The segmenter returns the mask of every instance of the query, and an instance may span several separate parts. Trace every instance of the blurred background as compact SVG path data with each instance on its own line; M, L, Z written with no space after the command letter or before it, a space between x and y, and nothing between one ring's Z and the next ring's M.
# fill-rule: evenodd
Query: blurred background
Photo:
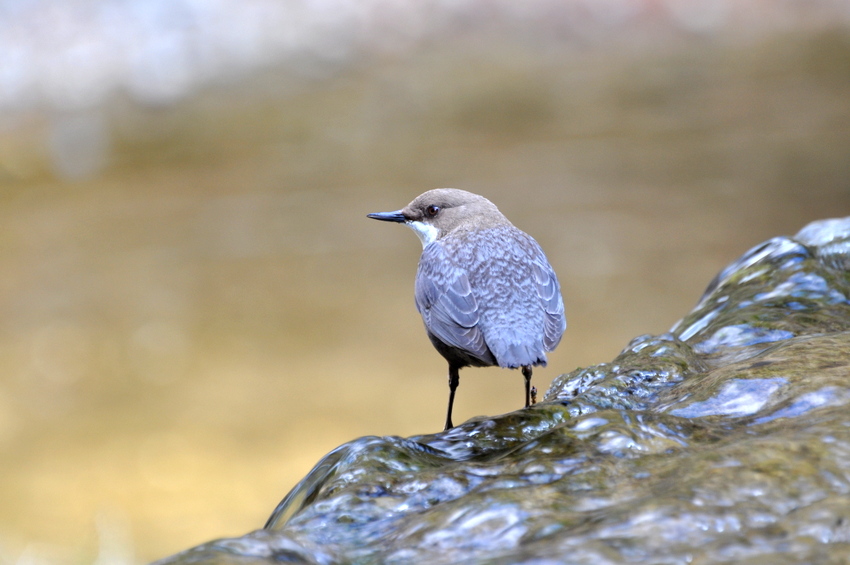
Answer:
M366 220L367 212L396 210L430 187L458 187L483 194L542 244L561 279L570 324L561 346L534 378L542 396L552 378L577 367L610 360L637 334L664 332L691 308L716 272L747 249L773 236L794 233L812 219L850 215L850 2L835 0L469 0L410 2L393 0L0 0L0 547L0 564L141 564L220 536L236 536L260 527L281 498L327 451L357 436L439 432L447 399L446 364L430 345L413 304L413 281L421 244L403 227ZM520 373L493 369L462 370L454 420L515 410L523 403Z

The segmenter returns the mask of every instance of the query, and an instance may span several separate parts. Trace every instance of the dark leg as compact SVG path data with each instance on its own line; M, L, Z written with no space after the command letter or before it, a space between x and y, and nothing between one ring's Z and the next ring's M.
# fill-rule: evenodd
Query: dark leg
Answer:
M444 430L448 430L453 427L452 418L452 412L455 393L457 387L459 383L459 369L453 365L449 365L449 387L450 391L447 412L446 421Z
M525 381L525 407L529 407L531 403L530 402L530 393L532 373L532 366L528 365L526 366L522 366L522 373L524 377Z

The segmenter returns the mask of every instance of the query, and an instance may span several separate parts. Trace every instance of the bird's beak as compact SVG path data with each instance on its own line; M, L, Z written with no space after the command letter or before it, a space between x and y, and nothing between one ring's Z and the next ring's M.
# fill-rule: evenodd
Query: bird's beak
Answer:
M398 210L393 212L387 212L371 213L367 215L367 217L378 220L392 222L403 223L407 221L407 218L403 215L402 210Z

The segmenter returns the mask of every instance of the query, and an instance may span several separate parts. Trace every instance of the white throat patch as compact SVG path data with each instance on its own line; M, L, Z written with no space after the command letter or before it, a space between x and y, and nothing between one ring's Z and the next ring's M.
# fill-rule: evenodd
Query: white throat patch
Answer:
M437 239L439 235L439 231L435 226L418 221L408 221L404 223L414 231L422 243L423 248Z

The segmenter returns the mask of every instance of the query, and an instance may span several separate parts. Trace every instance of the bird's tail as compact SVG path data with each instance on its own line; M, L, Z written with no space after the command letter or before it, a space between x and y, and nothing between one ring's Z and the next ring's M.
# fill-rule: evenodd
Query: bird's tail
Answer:
M519 336L514 332L507 332L503 330L500 335L492 339L486 339L488 347L495 357L499 366L505 368L516 368L533 365L546 365L547 359L542 342L536 340L532 343L523 343Z

